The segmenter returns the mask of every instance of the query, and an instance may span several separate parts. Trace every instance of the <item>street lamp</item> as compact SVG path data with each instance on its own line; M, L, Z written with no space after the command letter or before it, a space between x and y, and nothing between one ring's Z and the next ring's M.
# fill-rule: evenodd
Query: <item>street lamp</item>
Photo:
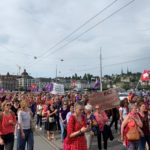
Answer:
M57 79L58 71L58 65L56 65L56 77ZM60 59L61 62L65 61L63 60L65 59ZM61 73L61 71L58 72Z

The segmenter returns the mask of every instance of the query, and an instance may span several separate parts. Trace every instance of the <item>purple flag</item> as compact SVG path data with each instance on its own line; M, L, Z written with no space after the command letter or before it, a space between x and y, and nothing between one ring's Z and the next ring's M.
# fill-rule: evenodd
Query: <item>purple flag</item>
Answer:
M96 79L93 89L97 89L100 88L100 80L98 79Z
M51 92L53 89L53 84L51 83L49 83L45 85L45 89L47 92Z

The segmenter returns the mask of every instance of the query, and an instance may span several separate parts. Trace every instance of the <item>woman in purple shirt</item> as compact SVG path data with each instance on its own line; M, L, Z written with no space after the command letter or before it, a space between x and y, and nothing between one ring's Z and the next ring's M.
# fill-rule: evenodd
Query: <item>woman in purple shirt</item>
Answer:
M65 102L67 101L63 102L62 108L60 110L59 114L59 118L61 130L61 141L63 142L64 139L63 138L64 129L66 125L67 121L66 117L68 112L69 112L69 108L67 102Z

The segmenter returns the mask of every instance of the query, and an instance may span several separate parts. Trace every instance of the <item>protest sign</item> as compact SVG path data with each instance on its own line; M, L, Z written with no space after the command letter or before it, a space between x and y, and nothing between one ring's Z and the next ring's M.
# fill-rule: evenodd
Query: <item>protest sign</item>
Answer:
M60 95L64 95L64 85L60 84L53 83L53 88L51 92L51 94Z
M107 110L115 107L119 105L120 101L117 93L115 89L110 89L102 92L98 92L92 93L89 97L89 103L94 106L98 104L102 107L102 110Z

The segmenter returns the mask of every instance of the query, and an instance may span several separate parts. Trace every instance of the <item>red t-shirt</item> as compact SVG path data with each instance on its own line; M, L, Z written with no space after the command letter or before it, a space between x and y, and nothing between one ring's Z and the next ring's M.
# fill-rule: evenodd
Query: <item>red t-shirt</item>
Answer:
M14 133L15 127L15 125L10 124L9 121L12 120L14 124L15 122L16 124L16 119L15 115L11 113L8 115L7 115L3 113L2 115L2 119L0 123L0 133L1 135L5 135L10 133Z
M87 145L86 140L84 134L82 136L78 136L73 138L69 138L69 135L73 133L74 132L75 132L79 131L82 127L86 127L86 121L85 117L82 117L81 123L80 121L79 123L73 114L72 117L71 115L67 126L67 137L65 138L64 145L64 150L81 150L79 149L83 150L87 150Z

